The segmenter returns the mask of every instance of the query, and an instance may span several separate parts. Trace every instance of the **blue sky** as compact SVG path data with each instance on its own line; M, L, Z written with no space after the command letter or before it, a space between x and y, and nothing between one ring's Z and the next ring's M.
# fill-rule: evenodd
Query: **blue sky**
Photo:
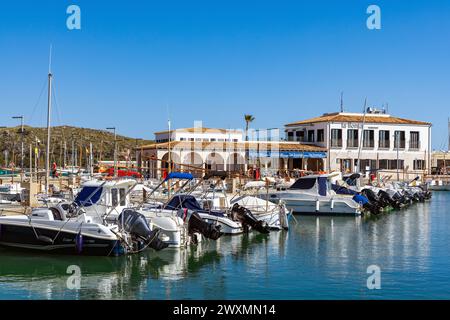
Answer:
M447 146L447 119L450 115L450 1L244 1L222 0L210 1L107 1L54 1L13 1L2 3L0 10L0 103L2 114L0 125L12 125L17 123L8 116L24 114L29 125L45 126L46 106L46 92L38 99L46 80L49 45L53 45L53 69L57 102L53 115L53 123L98 128L116 126L120 134L144 138L153 138L153 132L166 128L168 112L174 127L192 126L195 120L202 120L207 127L239 128L243 126L243 113L255 115L254 128L282 127L286 123L338 110L340 93L344 91L344 103L347 111L361 111L365 96L372 107L388 102L390 114L433 122L433 147L439 149ZM366 9L372 3L381 7L382 30L369 30L366 26ZM67 30L66 25L66 7L76 3L81 9L81 30Z

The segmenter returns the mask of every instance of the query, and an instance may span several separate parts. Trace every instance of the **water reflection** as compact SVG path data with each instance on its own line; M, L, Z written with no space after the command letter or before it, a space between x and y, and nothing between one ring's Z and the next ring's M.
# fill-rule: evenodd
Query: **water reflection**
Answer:
M260 267L267 263L268 252L275 252L282 257L286 251L285 243L287 238L287 232L278 232L268 236L254 233L222 238L218 241L205 241L196 246L192 246L186 249L169 249L158 252L149 250L137 255L116 258L98 257L82 257L41 255L16 252L4 249L0 251L1 260L0 267L0 283L1 291L0 298L7 298L9 293L20 294L20 298L64 299L110 299L123 298L130 299L151 296L162 298L176 298L171 295L171 289L174 284L187 278L195 279L197 273L205 269L217 272L226 264L242 260L246 261L248 268L255 268L256 273ZM80 267L82 273L80 290L68 290L67 281L70 275L66 272L69 265L75 265ZM225 282L217 281L213 291L217 294L221 289L225 290ZM158 288L154 288L156 279L158 283ZM159 296L164 291L164 297Z

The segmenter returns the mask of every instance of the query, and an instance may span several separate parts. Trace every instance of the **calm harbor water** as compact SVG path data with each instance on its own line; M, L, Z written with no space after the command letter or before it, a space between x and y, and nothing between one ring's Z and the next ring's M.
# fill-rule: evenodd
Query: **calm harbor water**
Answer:
M149 251L139 255L115 258L99 257L46 256L19 253L0 248L0 299L450 299L450 192L435 192L432 201L373 219L349 217L312 217L296 216L297 224L292 222L290 232L274 232L267 236L255 234L225 237L216 242L204 242L200 246L182 250L168 249L157 253ZM367 268L372 264L381 268L381 290L367 290ZM67 288L68 275L67 268L71 265L78 265L81 271L81 288L73 290Z

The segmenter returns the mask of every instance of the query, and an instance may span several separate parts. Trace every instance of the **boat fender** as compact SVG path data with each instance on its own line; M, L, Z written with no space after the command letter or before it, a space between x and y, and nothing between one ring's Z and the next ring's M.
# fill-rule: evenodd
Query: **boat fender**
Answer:
M75 240L75 244L77 252L78 253L80 254L82 252L83 246L83 237L81 233L81 230L76 236Z
M334 208L334 200L332 197L331 202L331 204L330 205L332 211Z
M316 199L316 204L315 208L316 212L319 212L320 208L320 203L319 199Z
M52 239L49 237L41 235L37 236L37 239L41 241L45 242L49 244L53 244L54 243L53 239Z
M183 211L182 218L184 222L188 222L189 221L192 214L192 211L187 209L188 208L183 208Z

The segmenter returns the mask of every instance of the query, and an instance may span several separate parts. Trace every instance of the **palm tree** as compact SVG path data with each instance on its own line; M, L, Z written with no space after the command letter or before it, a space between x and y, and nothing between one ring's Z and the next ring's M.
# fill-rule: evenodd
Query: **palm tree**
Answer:
M245 114L244 117L245 123L246 121L245 138L247 142L248 140L248 134L249 124L255 120L255 117L249 114Z

